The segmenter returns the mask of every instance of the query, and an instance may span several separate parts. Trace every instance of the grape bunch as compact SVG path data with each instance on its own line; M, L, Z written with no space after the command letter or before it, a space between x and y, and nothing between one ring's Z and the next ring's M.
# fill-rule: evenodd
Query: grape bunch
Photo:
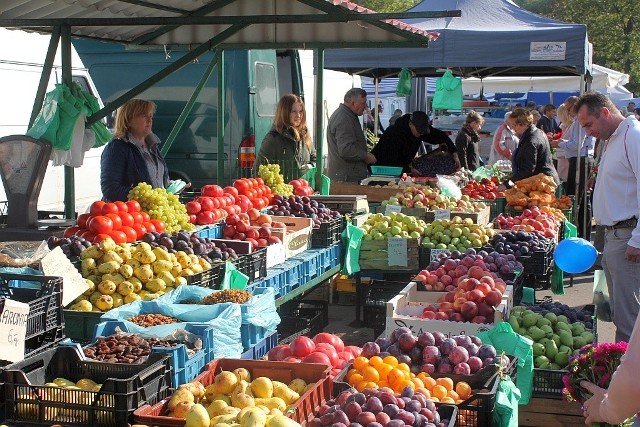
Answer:
M262 178L265 184L270 187L273 193L288 196L293 195L293 186L289 184L284 183L284 178L280 171L280 164L269 164L267 165L260 165L258 172L259 177Z
M170 233L176 231L193 229L193 225L189 221L189 216L184 205L180 202L177 195L168 192L163 188L153 188L147 183L141 182L129 192L128 198L138 201L141 207L151 218L163 221L166 225L166 230Z

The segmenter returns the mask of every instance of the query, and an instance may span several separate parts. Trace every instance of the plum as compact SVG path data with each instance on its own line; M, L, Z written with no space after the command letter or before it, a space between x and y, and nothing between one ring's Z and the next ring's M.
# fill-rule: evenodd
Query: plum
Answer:
M402 420L405 424L410 426L414 423L415 419L415 416L410 412L402 409L396 417L396 419Z
M403 398L404 401L404 398L412 398L414 394L414 390L413 387L407 386L405 387L404 387L401 393L401 397ZM407 403L406 401L405 399L405 403Z
M422 408L420 412L420 414L426 417L429 421L433 420L434 414L433 416L433 411L427 408Z
M415 345L408 353L409 358L410 357L411 361L413 364L420 363L422 358L422 351L420 347L416 346Z
M469 357L468 351L464 347L458 346L454 348L453 349L449 355L450 362L456 365L463 362L465 363L468 361Z
M367 358L370 358L379 354L380 352L380 346L374 342L368 342L363 345L362 350L361 356L363 356Z
M362 411L361 405L354 401L347 403L345 407L344 408L344 412L347 416L350 421L354 421L358 418L357 417Z
M469 375L471 374L471 370L469 365L465 362L461 362L457 364L456 364L453 370L454 373L457 374L465 375Z
M434 413L436 412L436 406L434 401L430 399L427 399L425 404L424 407Z
M438 365L437 369L437 373L444 374L450 374L453 372L452 365L449 363L442 363Z
M446 338L439 346L441 354L445 356L449 355L457 345L454 339L450 338Z
M464 347L467 349L469 356L477 356L479 350L479 346L473 343L472 343L467 346Z
M375 421L370 423L369 422L368 427L384 427L379 422Z
M411 427L426 427L428 420L425 416L415 411L414 416L415 420L413 426Z
M458 335L454 337L453 338L458 346L466 347L470 344L472 343L470 337L467 335Z
M399 336L405 333L411 333L410 329L406 327L402 327L395 329L391 334L390 339L391 343L394 343L398 341Z
M439 346L440 346L442 342L446 339L446 337L443 333L439 331L436 331L432 333L433 336L435 341L434 345Z
M401 354L401 352L396 343L392 344L387 348L387 352L391 355L395 357L396 357Z
M366 426L376 421L375 415L371 412L361 412L356 418L356 422L364 426Z
M375 342L379 347L381 351L386 351L386 350L391 344L390 340L388 338L384 337L380 337L376 339Z
M376 394L381 403L385 405L389 404L393 404L395 405L397 400L395 396L391 393L387 392L380 392Z
M495 358L496 356L496 352L495 348L491 345L487 344L482 344L484 345L481 345L478 351L477 356L481 359L491 358Z
M422 408L423 407L425 406L426 398L422 393L418 392L417 392L412 396L412 400L415 400L419 402Z
M424 363L421 367L421 371L426 373L429 374L433 374L435 371L436 373L436 367L434 364L430 363Z
M417 342L418 346L422 348L435 345L435 339L434 335L430 332L426 331L427 332L422 332L418 337Z
M320 419L320 418L315 417L308 425L308 427L322 427L322 423Z
M336 423L340 423L345 425L349 425L350 424L350 420L345 413L341 410L336 410L334 414L334 424Z
M410 365L412 364L411 357L406 354L401 354L397 356L396 357L399 363L406 363L404 364Z
M383 409L383 405L381 401L378 397L372 396L370 397L369 397L366 403L367 410L375 414L382 411Z
M468 361L467 362L470 368L472 374L478 371L483 367L483 363L481 359L478 357L474 356L470 356Z
M400 410L398 406L395 404L385 404L383 408L383 412L390 416L392 419L396 417Z
M405 427L405 423L402 420L398 419L393 419L385 426L388 427Z
M440 356L441 356L439 347L434 346L425 346L422 352L423 363L437 365L440 360ZM424 372L424 367L423 370Z
M418 412L422 409L422 405L418 401L414 400L409 401L411 402L406 403L405 408L405 410L412 412Z
M405 352L408 352L412 350L416 345L417 341L413 334L410 332L408 333L404 333L398 336L398 345L401 350Z
M376 422L380 423L381 425L386 426L391 420L390 416L384 412L380 411L382 412L377 413L376 416Z

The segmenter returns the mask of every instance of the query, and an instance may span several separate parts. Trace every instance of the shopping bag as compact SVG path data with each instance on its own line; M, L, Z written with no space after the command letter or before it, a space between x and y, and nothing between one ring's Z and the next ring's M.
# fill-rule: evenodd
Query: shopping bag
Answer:
M597 319L607 322L612 322L612 315L609 295L605 272L602 270L594 270L593 298L592 302L596 307L596 313Z
M501 379L496 395L495 408L493 419L493 427L518 427L518 403L521 397L520 391L508 376Z
M410 96L412 91L412 76L410 70L407 68L402 68L399 74L399 77L396 89L396 95L400 97L405 96Z
M246 275L238 271L233 263L228 260L225 265L225 272L223 280L221 284L220 289L237 289L244 290L247 286L249 277Z
M341 237L345 251L342 274L350 275L360 271L359 258L359 254L363 236L365 231L351 224L347 224L347 226L341 235Z
M317 171L316 167L310 167L307 171L301 178L305 179L310 184L308 185L316 190L316 171ZM329 195L330 187L330 178L322 174L321 177L321 185L320 194L325 195Z

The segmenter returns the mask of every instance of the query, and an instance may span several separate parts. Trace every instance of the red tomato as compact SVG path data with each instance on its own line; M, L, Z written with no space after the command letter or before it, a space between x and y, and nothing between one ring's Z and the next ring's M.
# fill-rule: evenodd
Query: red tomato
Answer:
M123 227L131 227L134 223L134 218L131 213L125 212L119 212L119 214L121 221Z
M189 216L189 222L193 224L196 224L196 215L192 214L190 215Z
M108 238L110 238L112 237L108 234L100 233L95 236L92 241L94 243L98 243Z
M256 180L259 186L260 184L260 186L264 185L264 182L262 178L258 177L257 179L256 177Z
M152 219L150 222L155 226L155 230L158 232L162 233L163 232L166 230L166 225L163 221L156 219Z
M120 230L113 230L109 235L114 241L117 244L122 244L127 242L127 235L124 231Z
M221 196L223 193L223 188L217 185L206 185L201 188L201 196L217 197Z
M119 213L120 212L128 212L128 204L127 206L126 202L120 201L116 201L115 204L117 205Z
M155 232L157 231L153 223L149 222L144 222L143 224L147 231L148 232Z
M196 214L202 210L202 207L200 203L194 200L190 201L185 204L186 210L189 215L194 214Z
M196 214L201 210L209 211L213 209L214 209L214 205L212 197L204 196L196 199L195 202L199 203L201 208L201 209L195 212L190 212L188 207L186 211L190 214Z
M309 186L309 184L305 179L301 178L297 179L299 180L302 185L302 186L307 187Z
M137 235L137 240L141 240L144 235L147 231L147 230L143 224L141 223L135 222L132 227L135 231Z
M224 188L223 192L229 194L236 196L239 194L237 189L235 187L231 186L228 186Z
M143 219L143 223L146 223L150 221L150 217L147 212L142 211L140 212L141 214Z
M128 208L128 212L130 213L139 212L141 209L140 204L135 200L130 200L126 202L126 204Z
M71 226L73 227L69 227L64 231L63 236L65 238L71 237L71 236L76 234L76 233L83 228L76 226Z
M324 332L322 332L313 337L313 340L317 346L319 343L325 343L329 344L334 347L337 352L341 352L344 351L344 343L342 339L336 335Z
M251 188L257 188L259 184L256 178L250 178L247 180L249 180L251 184Z
M80 238L81 237L90 242L94 242L93 241L95 238L96 234L93 232L89 230L87 230L80 234Z
M137 232L130 226L122 226L121 231L123 231L125 234L127 238L127 243L131 243L136 241L137 237Z
M81 214L78 216L77 223L78 227L83 228L87 228L87 223L88 221L91 217L91 215L87 213L83 213L85 214Z
M104 201L100 200L99 201L93 202L91 206L90 207L90 214L91 216L95 216L102 215L102 208L105 203Z
M113 224L113 230L120 230L123 224L122 225L122 220L119 214L117 213L110 213L106 215L104 216L106 216L112 220Z
M202 225L211 224L215 222L214 216L213 212L209 211L202 211L196 215L196 224Z
M225 206L224 209L227 213L229 217L230 216L236 214L236 210L235 209L236 205L232 205L228 206Z
M218 197L215 199L218 204L218 208L222 208L226 206L228 201L226 197L222 196L223 197Z
M301 357L305 357L314 352L316 346L312 339L305 336L301 336L296 338L291 342L290 347L293 356L301 358Z
M134 224L140 224L144 222L143 219L143 215L142 217L141 212L136 211L132 213L131 214L134 220Z
M102 215L106 215L110 213L114 213L117 214L119 210L118 211L118 206L114 203L105 203L102 207Z
M107 216L100 215L94 217L90 220L88 224L89 226L89 230L94 232L96 234L106 234L110 233L113 229L113 221Z
M299 188L303 187L303 185L300 180L292 180L289 184L293 186L294 190L295 190Z

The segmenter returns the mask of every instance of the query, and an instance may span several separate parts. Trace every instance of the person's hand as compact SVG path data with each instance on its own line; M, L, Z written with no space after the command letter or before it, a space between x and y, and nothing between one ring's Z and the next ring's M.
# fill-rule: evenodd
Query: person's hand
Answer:
M373 154L369 153L367 153L366 162L368 164L375 164L377 160L376 158Z
M598 407L606 395L608 391L588 381L581 381L579 385L593 394L593 396L583 403L583 414L585 417L585 424L588 425L602 421L599 419L599 411Z
M453 153L453 155L452 156L455 163L456 171L460 170L461 168L461 164L457 153Z
M588 178L586 182L586 186L588 190L593 190L594 188L596 179L594 178Z
M640 262L640 248L637 248L627 245L627 248L625 252L625 259L632 262L636 263Z
M559 146L559 141L555 140L552 140L549 142L551 147L554 148L558 148Z
M306 172L310 169L311 169L313 165L309 163L302 165L300 168L302 172Z

